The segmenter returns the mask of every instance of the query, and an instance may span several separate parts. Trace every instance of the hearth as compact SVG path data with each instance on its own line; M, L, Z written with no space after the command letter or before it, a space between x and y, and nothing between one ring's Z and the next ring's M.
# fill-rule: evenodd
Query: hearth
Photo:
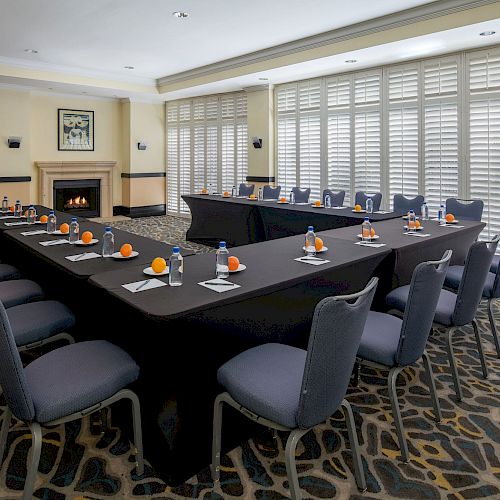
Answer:
M53 195L55 209L64 212L84 217L100 217L100 180L96 179L78 179L76 180L54 180L53 185L54 194Z

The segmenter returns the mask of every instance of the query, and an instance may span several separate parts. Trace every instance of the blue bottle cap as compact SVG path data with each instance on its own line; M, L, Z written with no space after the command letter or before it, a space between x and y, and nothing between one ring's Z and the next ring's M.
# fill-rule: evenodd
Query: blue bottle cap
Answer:
M180 248L176 246L174 248L173 246L173 250L172 248L174 254L178 253L180 252Z
M54 215L54 210L50 210L49 215Z
M225 241L221 241L219 244L219 248L224 248L226 247L226 243Z
M314 227L312 226L308 226L308 231L314 231Z
M364 217L364 220L369 222L369 217L365 216L367 217Z
M71 221L72 219L72 222L77 222L77 218L76 217L72 217Z
M4 196L4 199L8 199L8 197L6 196Z
M106 226L105 229L106 232L111 232L112 230L112 228L108 226Z
M20 203L20 200L16 200L16 203Z
M414 210L412 209L410 209L410 213L414 213Z

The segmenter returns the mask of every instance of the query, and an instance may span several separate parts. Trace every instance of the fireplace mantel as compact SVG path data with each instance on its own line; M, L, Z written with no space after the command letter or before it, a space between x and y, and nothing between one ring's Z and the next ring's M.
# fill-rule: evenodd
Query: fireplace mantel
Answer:
M53 184L55 180L88 179L100 179L101 194L100 198L101 202L100 212L102 217L111 217L113 214L113 169L116 165L116 161L36 161L35 164L39 170L39 203L48 207L53 207L54 203L53 196Z

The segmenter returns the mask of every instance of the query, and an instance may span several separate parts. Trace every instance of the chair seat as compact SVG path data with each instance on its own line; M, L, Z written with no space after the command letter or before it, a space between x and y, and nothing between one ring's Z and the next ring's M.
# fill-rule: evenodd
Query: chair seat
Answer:
M454 293L447 290L441 290L434 318L435 323L445 326L453 326L453 316L457 295ZM406 285L391 291L386 298L386 303L388 307L404 312L408 298L410 286Z
M29 390L32 395L35 412L35 420L42 424L47 423L93 406L106 399L136 380L139 374L139 368L134 361L125 351L106 341L90 341L69 345L52 351L30 363L25 369L27 383Z
M446 286L455 290L458 290L463 274L464 266L452 266L447 270L447 274L445 280L445 286ZM494 293L494 285L496 274L489 272L486 279L482 294L484 298L494 298L499 293Z
M63 332L75 325L75 318L72 312L62 303L55 301L42 301L16 306L7 310L7 313L15 340L18 347L42 340Z
M19 279L21 275L18 269L10 265L6 264L0 264L0 281L3 281Z
M495 274L497 273L498 267L500 263L500 255L499 257L498 255L493 257L492 263L489 271Z
M30 280L20 279L18 280L13 280L0 282L0 300L6 309L22 304L43 299L43 292L41 288L38 284Z
M397 365L396 356L400 338L402 324L402 320L392 315L370 311L366 321L357 356L365 360L370 361L392 367Z
M218 371L218 381L238 403L254 413L286 427L293 428L297 427L297 415L307 351L282 344L269 343L245 351L224 364Z

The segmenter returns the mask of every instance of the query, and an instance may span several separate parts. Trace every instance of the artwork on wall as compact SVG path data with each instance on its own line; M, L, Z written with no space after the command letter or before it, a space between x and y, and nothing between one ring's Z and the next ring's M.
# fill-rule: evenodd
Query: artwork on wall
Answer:
M63 151L94 151L94 112L90 111L63 109L58 109L58 150Z

